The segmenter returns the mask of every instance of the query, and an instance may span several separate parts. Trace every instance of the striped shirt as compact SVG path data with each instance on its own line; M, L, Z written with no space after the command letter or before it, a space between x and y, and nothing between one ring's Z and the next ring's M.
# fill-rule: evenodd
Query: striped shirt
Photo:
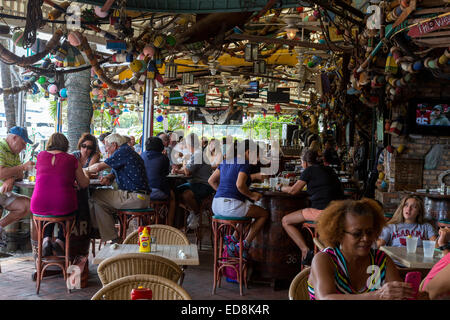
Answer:
M369 264L373 266L371 278L374 285L365 286L362 290L355 290L350 283L350 278L344 257L340 249L328 247L321 251L329 255L333 262L335 269L335 277L336 293L345 294L359 294L376 290L382 286L385 282L386 268L386 260L387 256L383 251L376 249L371 249L369 254L371 263ZM310 296L310 300L315 300L315 293L314 288L308 280L308 291Z
M21 165L20 157L19 154L14 154L11 150L8 144L5 139L0 139L0 166L5 167L13 167ZM0 186L3 185L3 181L0 181Z

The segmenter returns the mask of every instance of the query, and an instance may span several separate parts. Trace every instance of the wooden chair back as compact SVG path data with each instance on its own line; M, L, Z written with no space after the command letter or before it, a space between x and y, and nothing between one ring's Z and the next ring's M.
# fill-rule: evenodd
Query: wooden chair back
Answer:
M103 286L108 284L117 279L132 275L140 274L155 275L169 279L175 282L179 281L183 271L176 263L166 258L160 256L142 253L125 253L127 254L122 254L112 257L106 259L99 264L97 271Z
M289 300L310 300L310 299L307 286L307 282L310 272L311 267L306 267L299 273L298 273L292 281L289 288Z
M152 290L152 300L192 300L186 290L174 282L166 278L154 275L146 275L141 274L137 275L131 275L113 281L105 286L95 293L91 300L131 300L131 290L141 286Z

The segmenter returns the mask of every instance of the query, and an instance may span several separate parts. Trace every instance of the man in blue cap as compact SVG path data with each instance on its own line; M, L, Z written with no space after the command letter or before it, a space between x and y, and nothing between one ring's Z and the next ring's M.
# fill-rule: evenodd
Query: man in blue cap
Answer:
M31 161L22 164L20 160L19 153L26 148L26 143L33 143L28 137L26 128L16 126L9 129L6 139L0 139L0 206L9 211L8 215L0 220L0 246L6 246L6 236L4 228L8 225L21 219L27 215L30 211L30 200L28 197L11 192L15 181L23 179L23 172L33 169L34 163Z

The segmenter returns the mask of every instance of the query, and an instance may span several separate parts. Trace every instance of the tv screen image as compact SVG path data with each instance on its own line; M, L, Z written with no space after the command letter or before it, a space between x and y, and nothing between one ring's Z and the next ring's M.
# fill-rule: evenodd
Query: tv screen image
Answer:
M170 94L169 101L169 105L178 106L205 106L206 104L206 94L204 93L198 93L189 91L185 92L183 96L182 97L179 91L171 91Z
M213 107L197 108L189 110L188 117L188 123L218 124L219 125L231 125L242 124L243 120L243 110L242 106L236 105L230 107L229 106Z
M259 82L257 81L250 81L249 84L248 89L247 87L244 93L244 98L258 98L259 96Z
M442 98L438 99L434 98L417 98L415 99L411 99L408 104L407 134L419 134L441 136L450 136L450 98Z
M442 103L441 104L427 103L418 103L416 107L416 124L424 126L450 126L450 105Z

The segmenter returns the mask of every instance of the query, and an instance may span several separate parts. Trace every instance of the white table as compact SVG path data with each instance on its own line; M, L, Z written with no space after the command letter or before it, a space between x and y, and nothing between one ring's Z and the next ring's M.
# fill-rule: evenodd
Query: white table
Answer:
M406 253L406 246L402 247L382 246L381 245L380 249L388 254L392 258L403 264L406 267L411 268L430 269L443 257L443 253L441 251L435 250L433 258L424 258L423 253L423 248L418 246L415 253Z
M197 245L193 244L187 245L167 245L157 244L157 249L158 250L154 251L154 244L151 245L152 252L143 254L152 254L164 257L169 259L173 261L179 265L199 265L199 262ZM111 257L121 254L130 253L139 253L139 246L136 244L118 244L117 248L113 250L113 245L107 244L98 252L93 260L93 264L98 264L104 260ZM183 250L186 256L186 259L181 259L178 255L179 250Z

